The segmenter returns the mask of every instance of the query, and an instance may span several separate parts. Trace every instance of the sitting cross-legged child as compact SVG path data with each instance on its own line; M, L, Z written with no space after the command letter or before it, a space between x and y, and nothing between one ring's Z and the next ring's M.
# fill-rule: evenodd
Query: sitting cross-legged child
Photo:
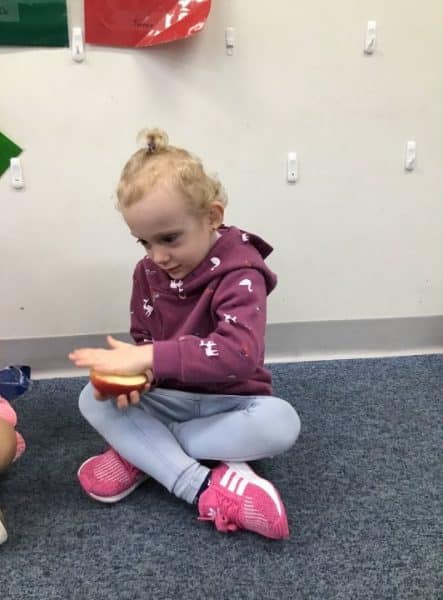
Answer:
M223 224L226 201L220 182L205 172L201 161L186 149L170 145L166 132L156 129L142 131L143 146L130 157L122 173L117 191L118 206L130 232L146 252L134 270L131 306L131 333L135 344L128 344L108 337L109 348L79 348L68 355L75 365L118 380L143 373L149 382L140 390L99 389L93 378L80 394L80 411L110 447L103 453L89 458L79 467L78 478L83 489L93 499L111 504L126 497L150 476L177 497L191 505L201 521L213 522L217 530L226 533L244 529L275 540L289 537L289 527L284 503L273 483L257 475L247 463L284 453L297 441L301 422L291 403L274 395L270 371L264 366L267 297L276 286L277 278L264 261L273 248L257 235ZM205 463L217 463L212 469Z

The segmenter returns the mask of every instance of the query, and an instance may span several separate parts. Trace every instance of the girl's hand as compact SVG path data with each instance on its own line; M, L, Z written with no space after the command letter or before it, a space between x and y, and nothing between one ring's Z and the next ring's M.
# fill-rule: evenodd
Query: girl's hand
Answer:
M121 375L134 375L146 372L152 369L153 363L153 348L152 344L138 346L120 341L115 339L111 336L106 336L110 349L96 348L90 348L76 349L68 355L69 359L78 367L86 367L102 373Z
M117 396L115 400L117 406L120 410L124 410L130 405L135 405L139 403L140 399L140 392L134 390L128 395L121 395ZM109 399L109 397L102 395L99 391L94 388L94 396L96 400L100 401L104 401ZM153 380L153 375L151 371L148 371L147 374L149 381L146 385L143 391L146 392L151 388L151 383Z

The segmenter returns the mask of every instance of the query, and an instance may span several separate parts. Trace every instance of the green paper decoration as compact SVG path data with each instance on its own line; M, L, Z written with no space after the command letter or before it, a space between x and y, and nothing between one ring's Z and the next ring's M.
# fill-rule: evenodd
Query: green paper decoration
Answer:
M67 13L66 0L0 0L0 45L15 46L69 46L67 20Z
M18 156L22 153L22 149L11 140L4 135L0 131L0 177L9 168L10 164L10 159Z

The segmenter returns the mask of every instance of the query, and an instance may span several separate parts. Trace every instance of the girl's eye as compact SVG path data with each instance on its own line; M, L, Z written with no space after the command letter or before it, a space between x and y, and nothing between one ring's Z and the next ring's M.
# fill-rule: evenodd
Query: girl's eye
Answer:
M137 243L141 244L143 247L148 248L149 246L148 242L144 241L146 240L141 239L137 239Z
M168 235L163 238L163 242L167 244L171 244L175 242L179 238L179 234L170 234L172 235Z

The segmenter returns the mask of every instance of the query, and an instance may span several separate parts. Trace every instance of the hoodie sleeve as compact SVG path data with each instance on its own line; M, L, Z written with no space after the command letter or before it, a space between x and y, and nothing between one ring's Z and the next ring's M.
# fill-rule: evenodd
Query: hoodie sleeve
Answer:
M228 380L246 380L251 377L259 365L263 365L266 318L266 288L264 276L257 270L250 268L236 270L223 277L213 294L212 310L215 321L214 331L203 339L194 335L185 335L176 340L154 341L154 374L157 379L175 379L185 383L216 383Z
M132 291L130 303L130 333L136 344L139 345L147 343L152 343L152 337L151 333L146 326L146 311L150 310L148 294L144 294L142 288L138 275L138 266L134 272Z

